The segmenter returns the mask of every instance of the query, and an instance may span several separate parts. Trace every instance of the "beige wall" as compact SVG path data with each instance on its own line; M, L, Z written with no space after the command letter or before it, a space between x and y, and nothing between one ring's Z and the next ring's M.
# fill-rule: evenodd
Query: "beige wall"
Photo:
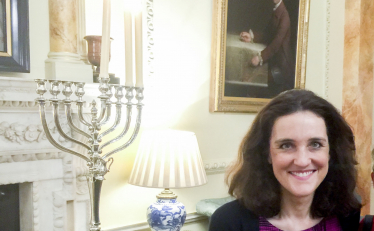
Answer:
M198 138L203 160L220 159L234 159L241 139L253 120L255 114L212 113L208 112L209 99L210 53L212 13L212 1L185 0L158 0L154 2L155 48L155 75L146 79L144 124L143 129L155 128L174 128L194 131ZM335 2L331 2L330 24L326 23L328 2L320 0L311 0L311 6L306 87L320 95L329 99L341 110L343 35L344 7ZM116 165L108 176L104 186L102 214L103 227L114 227L144 221L145 208L155 199L158 189L148 189L125 185L137 147L133 146L126 157L117 156ZM222 197L226 195L226 188L223 184L223 174L208 176L209 182L206 186L188 189L177 190L180 199L186 206L188 212L194 212L196 201L206 198ZM119 170L120 157L126 162L126 170ZM205 230L199 228L186 226L182 230ZM136 212L124 212L128 207L135 209ZM142 200L132 200L137 194ZM330 33L326 33L326 26L330 26ZM329 53L325 47L326 43L330 45Z
M203 160L207 161L221 159L230 160L235 158L240 141L253 120L254 114L208 113L209 99L210 55L212 12L212 0L154 0L155 48L155 74L151 77L145 77L145 104L143 120L143 129L158 128L173 128L193 131L197 135ZM311 0L309 40L306 87L327 98L341 110L344 29L344 1L330 0ZM101 218L103 229L117 227L145 221L145 215L146 207L155 200L155 195L161 190L136 187L127 184L138 142L125 151L116 155L114 164L103 187L101 206ZM0 73L2 77L44 78L44 62L49 51L48 31L48 1L44 0L30 1L30 16L31 74ZM226 196L226 188L223 183L223 174L208 175L209 184L194 188L175 190L179 196L179 200L186 205L188 213L195 211L195 205L200 199ZM206 229L206 224L194 224L185 226L182 230L188 230L201 231ZM94 33L100 20L94 20L94 27L87 22L87 30ZM121 62L110 68L116 73L122 73ZM112 35L119 47L123 47L121 37ZM122 22L111 19L113 23L117 23L119 28L111 31L121 30ZM113 5L118 4L119 0L113 0ZM115 12L116 16L121 18L121 13ZM328 15L327 6L331 7ZM328 33L325 28L330 28ZM113 54L112 59L117 55ZM96 4L96 0L91 3Z

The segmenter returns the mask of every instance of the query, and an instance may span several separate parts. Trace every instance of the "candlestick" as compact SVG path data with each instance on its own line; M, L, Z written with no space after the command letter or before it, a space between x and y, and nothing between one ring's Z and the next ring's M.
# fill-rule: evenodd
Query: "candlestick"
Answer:
M102 34L101 54L100 67L100 73L99 77L102 78L109 78L108 70L109 62L110 39L110 21L111 7L110 0L103 0L103 13Z
M133 87L133 42L132 35L133 35L132 31L133 27L132 25L133 21L132 18L132 14L130 10L126 9L124 13L125 27L125 70L126 77L125 80L125 86L132 87Z
M136 14L135 19L135 50L136 70L136 87L143 87L143 61L142 41L142 13L141 11Z

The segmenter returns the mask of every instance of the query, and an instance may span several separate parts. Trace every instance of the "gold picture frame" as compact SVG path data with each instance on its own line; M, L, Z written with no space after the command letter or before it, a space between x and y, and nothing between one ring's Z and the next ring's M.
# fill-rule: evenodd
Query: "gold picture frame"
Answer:
M258 22L253 22L251 26L260 28L262 24L265 25L264 21L268 21L273 20L276 7L269 10L269 6L262 6L261 10L268 9L263 12L253 9L253 6L257 6L263 2L268 2L275 4L276 0L261 1L257 0L240 1L232 0L213 0L212 54L211 59L210 112L257 112L274 96L284 90L287 90L285 82L288 88L305 88L305 83L307 52L308 32L309 12L310 0L285 0L274 6L285 8L290 7L288 11L291 35L289 40L292 48L289 53L294 54L292 66L292 75L277 75L272 68L276 65L266 61L259 63L255 66L250 57L258 56L262 59L261 55L263 50L270 44L262 44L251 41L243 42L238 27L246 18L239 14L246 14L246 8L237 4L255 4L247 8L254 10L252 16ZM248 33L255 38L257 35L251 29ZM263 13L264 17L258 17ZM283 3L283 7L278 5ZM288 76L292 76L285 81ZM248 19L245 23L250 22Z

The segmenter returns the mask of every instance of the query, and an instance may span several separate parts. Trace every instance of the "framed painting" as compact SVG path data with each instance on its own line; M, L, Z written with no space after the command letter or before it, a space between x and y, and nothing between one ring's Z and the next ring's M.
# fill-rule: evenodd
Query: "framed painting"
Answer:
M29 23L28 0L0 0L0 71L9 72L19 72L30 73L30 60L29 37Z
M306 59L309 12L309 0L248 0L244 1L232 0L213 0L212 56L211 65L210 112L258 112L271 98L284 91L295 88L305 88Z

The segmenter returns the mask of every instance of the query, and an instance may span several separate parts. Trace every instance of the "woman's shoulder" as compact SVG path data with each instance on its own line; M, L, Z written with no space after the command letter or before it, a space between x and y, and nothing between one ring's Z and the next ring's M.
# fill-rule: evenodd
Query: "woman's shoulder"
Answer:
M239 200L234 200L232 201L227 203L218 208L215 212L216 213L224 213L231 212L235 213L237 212L244 213L242 212L255 216L255 214L248 209L243 205L242 204Z
M345 216L338 216L339 221L341 228L342 226L343 231L353 231L358 230L360 218L360 210L354 210L356 211L352 211L352 212Z
M211 217L210 222L209 230L213 231L225 231L258 230L258 216L257 216L243 205L237 200L232 201L223 205L215 211Z

